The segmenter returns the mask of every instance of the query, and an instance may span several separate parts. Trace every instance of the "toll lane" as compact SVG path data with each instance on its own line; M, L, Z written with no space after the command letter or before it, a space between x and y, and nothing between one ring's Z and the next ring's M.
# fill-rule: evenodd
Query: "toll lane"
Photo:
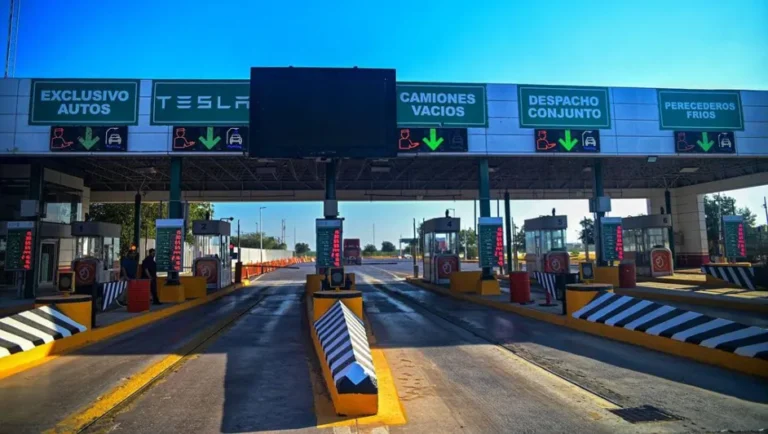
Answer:
M496 343L568 380L625 408L653 405L686 420L666 423L677 425L679 430L753 430L768 427L768 381L710 366L522 317L517 315L447 298L408 284L393 277L402 273L403 265L365 267L357 272L370 275L369 281L380 284L379 288L403 302L416 301L416 306L424 308L488 341Z
M311 373L308 368L310 357L315 357L310 344L305 314L302 310L303 274L295 270L279 270L263 277L258 283L270 286L261 293L265 300L245 314L231 327L213 338L199 353L137 397L90 428L87 432L167 433L196 432L256 432L289 430L293 432L319 432L315 415Z
M59 357L49 362L0 381L0 402L2 406L0 413L0 432L38 432L52 427L72 414L87 406L103 394L124 383L134 375L159 362L169 355L180 349L193 339L195 333L203 330L221 318L231 315L244 306L258 302L262 286L256 284L216 300L130 332Z
M390 427L390 432L474 432L478 433L522 431L533 432L615 432L624 426L624 422L606 410L615 406L585 391L454 325L377 289L368 282L374 281L363 269L357 269L358 287L363 293L366 310L379 347L384 349L409 421L407 425Z

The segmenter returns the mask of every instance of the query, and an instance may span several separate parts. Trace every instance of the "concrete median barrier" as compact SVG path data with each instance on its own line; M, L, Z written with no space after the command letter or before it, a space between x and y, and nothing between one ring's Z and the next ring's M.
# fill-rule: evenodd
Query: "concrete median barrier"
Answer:
M449 287L451 292L464 293L472 293L478 291L478 286L481 276L481 271L458 271L450 274L450 283Z
M378 398L379 388L370 347L362 319L340 300L336 300L312 325L312 338L322 369L325 381L337 414L345 416L364 416L375 415L378 411Z
M65 314L55 305L45 305L0 319L0 358L31 350L37 347L86 331L88 327L74 320ZM90 311L83 317L90 322ZM86 303L90 306L90 302Z
M184 294L186 299L193 299L205 297L207 294L207 279L201 276L197 277L189 276L181 276L180 281L184 288Z
M601 293L580 309L572 313L571 317L581 323L591 323L600 328L601 334L641 345L756 375L768 377L768 329L743 324L637 298L611 293Z
M701 271L706 274L706 283L711 285L716 284L725 285L753 290L757 289L758 286L755 280L755 271L749 263L740 263L738 264L710 264L701 266Z

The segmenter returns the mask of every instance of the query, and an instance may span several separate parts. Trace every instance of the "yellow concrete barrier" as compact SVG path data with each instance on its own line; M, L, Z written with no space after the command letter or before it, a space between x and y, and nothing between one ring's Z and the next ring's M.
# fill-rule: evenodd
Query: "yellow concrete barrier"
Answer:
M491 280L478 279L476 286L476 292L481 295L499 295L501 294L499 281L495 278Z
M86 327L86 331L92 329L92 309L93 305L91 295L76 294L71 295L49 296L35 298L35 308L44 306L55 305L57 309L74 321Z
M379 405L379 393L376 372L363 320L351 317L350 312L356 315L341 299L331 297L334 294L338 295L341 291L321 291L314 294L314 302L330 300L334 303L327 307L321 316L317 318L317 305L313 314L316 318L311 326L311 334L327 387L335 410L338 415L350 417L370 416L377 414ZM351 354L351 360L343 360L337 357L329 358L329 354L336 351ZM328 293L329 297L316 297L323 293ZM355 336L354 342L351 336Z
M349 284L349 289L354 290L356 290L356 277L355 273L348 273L344 276Z
M186 299L193 299L205 297L207 294L207 283L206 278L201 276L197 277L189 276L181 276L180 279L181 283L184 288L184 294Z
M566 287L566 312L568 316L579 310L593 300L596 295L605 292L613 292L613 287L608 284L568 284Z
M183 285L167 285L165 278L158 278L157 281L158 298L161 303L183 303L186 299Z
M451 292L464 293L470 293L477 292L480 278L481 278L481 271L458 271L450 274L450 284L449 288Z
M594 277L593 282L596 283L609 284L615 287L620 287L619 278L619 267L597 266L594 269Z
M318 320L326 312L339 300L359 318L362 320L363 316L363 301L361 292L354 290L334 290L332 291L318 291L313 294L313 322Z
M316 292L322 290L322 283L326 276L319 274L307 274L306 277L306 293L310 296Z

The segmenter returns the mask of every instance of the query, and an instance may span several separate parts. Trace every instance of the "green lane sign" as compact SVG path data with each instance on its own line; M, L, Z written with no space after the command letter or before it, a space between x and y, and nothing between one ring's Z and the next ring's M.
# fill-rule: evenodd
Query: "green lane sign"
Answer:
M622 219L618 217L604 217L600 219L601 229L600 233L603 258L606 261L619 261L623 260L623 240Z
M155 125L203 126L249 125L249 81L219 80L202 81L180 80L167 81L159 80L154 80L152 84L152 104L150 120L150 124Z
M316 219L316 262L318 267L341 267L342 219Z
M549 127L560 128L595 129L609 129L611 124L608 88L540 86L518 85L519 120L521 128L545 128Z
M157 272L181 272L183 265L183 247L184 219L158 219L156 222L156 259Z
M486 88L485 84L397 83L397 125L403 127L488 127Z
M732 215L725 216L722 216L723 234L725 257L728 258L741 258L746 257L746 246L744 228L744 220L742 216Z
M7 222L7 233L5 262L4 271L27 271L32 269L32 249L34 237L34 222Z
M78 125L82 126L105 125L138 125L138 102L139 80L59 80L33 79L31 83L29 125Z
M501 218L485 217L480 217L478 223L478 235L479 257L480 267L503 267L504 263L503 223Z
M739 91L692 91L670 90L658 90L660 128L666 130L687 130L710 131L744 130L744 123Z

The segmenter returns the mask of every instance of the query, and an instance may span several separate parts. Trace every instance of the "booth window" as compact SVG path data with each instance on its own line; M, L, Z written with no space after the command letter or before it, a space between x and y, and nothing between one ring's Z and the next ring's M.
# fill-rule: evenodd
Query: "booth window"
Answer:
M555 250L565 250L566 246L565 239L565 230L555 230L551 232L551 246L550 251Z
M657 246L668 247L668 242L665 237L667 230L664 228L648 228L647 231L648 244L647 246L648 250Z
M533 231L525 232L525 252L529 254L536 254L536 233Z

